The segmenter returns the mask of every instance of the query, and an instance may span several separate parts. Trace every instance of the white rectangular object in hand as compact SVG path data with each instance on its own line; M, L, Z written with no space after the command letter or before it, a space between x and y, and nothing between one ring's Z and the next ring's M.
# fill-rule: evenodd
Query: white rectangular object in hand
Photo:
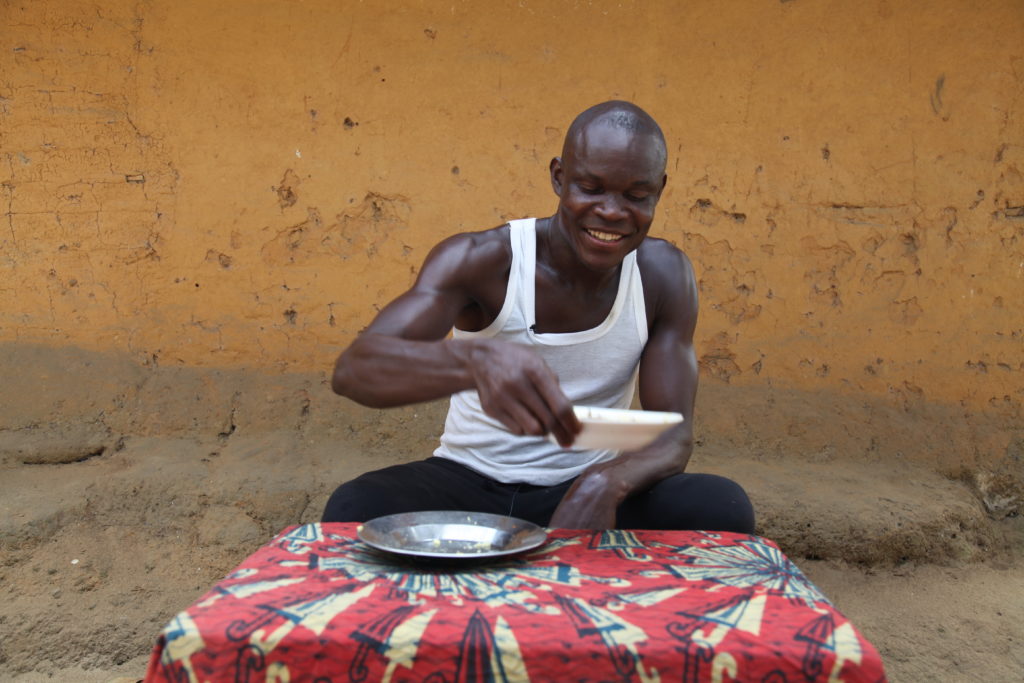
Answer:
M656 439L662 432L683 421L683 414L673 412L617 409L588 406L575 406L574 411L582 426L581 432L577 434L571 449L582 449L636 450L647 445Z

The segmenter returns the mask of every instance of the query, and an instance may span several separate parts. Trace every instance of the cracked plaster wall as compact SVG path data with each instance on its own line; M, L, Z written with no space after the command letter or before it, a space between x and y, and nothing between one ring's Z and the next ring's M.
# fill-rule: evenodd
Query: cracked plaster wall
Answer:
M669 183L653 232L687 250L699 273L702 308L697 343L705 381L889 397L897 407L932 401L1019 419L1024 396L1024 7L1016 0L977 3L937 0L926 11L910 0L747 2L355 2L11 1L0 4L0 340L121 352L145 364L322 371L379 307L408 286L431 245L452 231L490 227L515 216L548 214L554 205L545 170L575 112L610 96L635 100L659 118L670 143Z

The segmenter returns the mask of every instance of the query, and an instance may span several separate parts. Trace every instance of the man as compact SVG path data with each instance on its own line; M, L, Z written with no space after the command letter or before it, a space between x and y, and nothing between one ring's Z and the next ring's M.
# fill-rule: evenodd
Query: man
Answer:
M396 512L451 509L513 515L544 526L570 528L679 528L753 532L753 511L744 491L730 479L684 472L693 447L693 412L698 373L692 340L698 312L694 271L685 255L667 242L647 236L666 180L666 144L660 128L646 112L628 102L612 101L587 109L569 126L561 156L550 161L551 184L559 199L556 213L548 218L517 221L483 232L454 235L430 252L413 287L388 305L338 359L332 381L334 391L370 407L388 407L452 396L445 432L433 457L368 473L337 488L326 506L323 521L361 521ZM637 378L642 408L683 413L684 420L643 449L624 453L569 449L580 427L572 405L629 406Z

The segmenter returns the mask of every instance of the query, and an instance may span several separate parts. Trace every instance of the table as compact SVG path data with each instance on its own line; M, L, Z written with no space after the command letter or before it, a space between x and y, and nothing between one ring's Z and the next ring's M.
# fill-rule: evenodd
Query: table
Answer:
M460 683L474 681L755 681L778 683L798 681L885 681L879 653L771 541L757 536L727 533L633 530L549 530L547 543L530 552L495 561L440 565L388 556L356 540L356 524L331 523L290 527L264 546L166 626L152 654L145 681L320 681L415 681L425 683Z

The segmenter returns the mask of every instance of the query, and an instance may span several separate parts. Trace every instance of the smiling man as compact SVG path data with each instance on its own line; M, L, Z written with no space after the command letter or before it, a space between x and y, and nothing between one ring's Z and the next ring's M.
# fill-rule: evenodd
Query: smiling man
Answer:
M550 178L559 206L552 217L520 220L483 232L458 234L440 243L430 252L413 287L387 306L337 360L332 383L334 391L370 407L389 407L451 396L444 434L433 457L367 473L337 488L327 504L322 521L364 521L385 514L425 510L463 510L512 515L549 527L605 529L610 528L687 529L753 532L754 514L746 494L736 483L722 477L684 472L693 448L693 412L698 376L693 336L697 318L697 291L692 267L685 255L671 244L647 235L666 181L666 144L660 127L645 111L630 103L613 100L587 109L569 127L561 155L550 162ZM685 419L645 448L624 453L569 448L580 429L572 405L629 408L638 381L642 408L683 413Z

